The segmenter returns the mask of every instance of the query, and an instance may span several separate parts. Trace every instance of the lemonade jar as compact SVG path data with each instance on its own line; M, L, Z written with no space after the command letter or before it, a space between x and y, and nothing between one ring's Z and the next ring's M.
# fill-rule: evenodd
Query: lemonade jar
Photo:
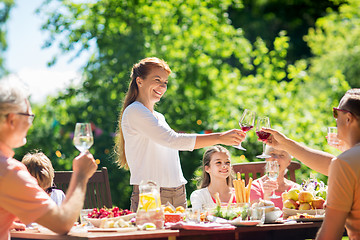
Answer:
M163 210L161 206L160 194L159 189L155 182L149 181L145 183L141 182L139 186L139 201L136 218L136 224L139 226L149 223L153 223L157 229L162 229L164 225L164 217Z

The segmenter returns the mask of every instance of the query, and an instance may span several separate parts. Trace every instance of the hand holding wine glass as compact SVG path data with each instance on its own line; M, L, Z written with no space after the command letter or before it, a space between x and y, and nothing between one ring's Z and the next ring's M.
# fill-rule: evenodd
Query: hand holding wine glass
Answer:
M246 132L250 130L254 127L255 117L255 112L247 109L245 109L241 117L239 122L239 126L240 126L243 132ZM241 143L238 145L232 146L241 150L247 151L246 150L246 149L242 147Z
M266 164L266 173L268 177L271 181L276 181L279 174L279 165L277 161L267 161ZM273 194L269 197L274 199L276 198L278 198L280 197L275 195L275 191L273 191Z
M256 133L260 140L261 139L263 142L263 152L262 154L257 156L259 158L269 158L270 156L266 154L265 153L265 144L264 140L265 140L272 134L262 131L263 126L265 128L270 128L270 121L268 117L264 117L262 118L258 118L256 130Z
M90 123L76 123L74 135L73 142L75 146L80 152L84 152L88 150L93 144L93 136L91 127Z

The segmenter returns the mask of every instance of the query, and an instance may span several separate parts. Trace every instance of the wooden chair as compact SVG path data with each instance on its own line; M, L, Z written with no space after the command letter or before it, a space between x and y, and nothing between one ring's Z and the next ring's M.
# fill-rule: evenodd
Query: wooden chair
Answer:
M84 205L84 209L100 208L104 207L112 208L112 202L109 181L107 168L103 166L101 170L96 171L92 177L88 180L87 188ZM74 171L55 171L54 182L57 188L62 190L66 193L69 185L71 176Z
M239 172L240 173L241 173L243 179L245 179L247 185L250 176L254 179L254 180L264 175L265 173L265 167L266 161L262 161L260 162L250 162L233 164L232 166L235 173ZM287 178L295 182L296 182L295 171L296 169L300 169L301 168L301 164L295 161L291 161L290 165L288 167L288 171L286 175Z

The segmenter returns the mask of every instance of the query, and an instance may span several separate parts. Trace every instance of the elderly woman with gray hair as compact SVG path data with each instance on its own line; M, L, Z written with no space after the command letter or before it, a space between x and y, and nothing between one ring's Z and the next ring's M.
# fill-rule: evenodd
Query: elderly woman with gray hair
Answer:
M251 188L250 197L251 201L255 202L259 199L270 200L274 203L275 207L283 208L283 205L281 195L283 192L287 191L292 188L296 188L300 186L296 183L284 177L287 171L287 168L290 164L292 157L288 152L282 150L278 150L271 147L267 146L264 152L272 157L266 159L266 161L277 161L279 165L279 176L276 181L270 180L267 175L265 175L253 181ZM270 197L274 190L275 194L280 198L270 198Z

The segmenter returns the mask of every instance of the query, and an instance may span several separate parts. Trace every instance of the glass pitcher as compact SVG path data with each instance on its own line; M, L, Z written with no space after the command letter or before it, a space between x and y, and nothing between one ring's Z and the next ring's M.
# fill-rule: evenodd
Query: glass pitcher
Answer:
M163 210L161 206L160 193L159 188L155 182L149 181L147 183L141 182L139 186L139 201L136 218L136 223L139 227L147 223L153 223L157 229L162 229L164 226L164 217Z

